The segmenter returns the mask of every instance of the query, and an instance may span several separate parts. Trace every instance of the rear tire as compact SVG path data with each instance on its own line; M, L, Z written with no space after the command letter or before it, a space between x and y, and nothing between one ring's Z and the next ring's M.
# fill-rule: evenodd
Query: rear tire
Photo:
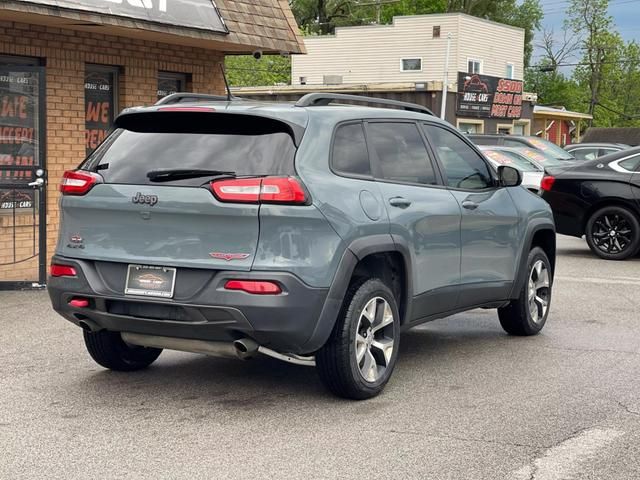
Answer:
M120 333L103 330L98 332L92 332L84 331L84 338L86 347L89 353L96 363L108 369L119 371L134 371L146 368L150 365L158 358L163 349L141 347L127 344L122 339Z
M394 369L398 353L400 330L399 311L392 290L379 279L374 278L355 282L350 287L346 295L343 307L328 341L316 354L317 370L324 385L335 395L346 398L360 400L374 397L382 391L389 379Z
M539 247L534 247L528 255L526 272L522 272L526 276L521 290L517 299L511 301L509 305L498 309L499 320L503 329L510 335L523 336L535 335L541 331L547 321L551 300L553 278L550 262L545 252Z
M634 213L624 207L610 206L598 210L588 220L585 234L587 242L592 252L601 258L609 260L624 260L636 254L640 248L640 222Z

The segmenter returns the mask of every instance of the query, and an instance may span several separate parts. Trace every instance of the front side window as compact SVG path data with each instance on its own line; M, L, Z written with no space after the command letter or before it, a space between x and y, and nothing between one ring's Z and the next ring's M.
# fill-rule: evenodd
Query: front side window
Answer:
M401 72L422 72L422 58L403 58L401 61Z
M394 182L432 185L437 183L435 173L424 142L416 125L412 123L368 123L367 130L369 139L378 164L377 178Z
M468 73L475 74L481 74L482 72L482 63L480 60L472 59L468 59Z
M348 174L369 176L371 173L369 159L363 127L361 123L342 125L337 129L334 140L332 159L332 165L335 170L342 173Z
M478 153L453 132L437 126L429 125L424 125L427 135L443 166L448 186L455 188L469 190L479 190L488 188L493 186L493 180L487 165Z

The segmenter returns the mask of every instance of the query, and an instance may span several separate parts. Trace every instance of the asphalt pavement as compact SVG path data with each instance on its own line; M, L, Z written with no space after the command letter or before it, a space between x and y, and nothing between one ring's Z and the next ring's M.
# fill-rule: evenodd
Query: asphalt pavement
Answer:
M393 378L381 396L362 403L334 398L323 389L314 370L263 358L242 362L167 351L146 371L126 374L106 371L92 362L84 348L81 331L52 312L45 292L0 292L0 479L58 478L63 479L378 479L637 479L640 471L640 257L626 262L607 262L593 257L582 240L559 237L558 266L550 317L541 335L528 338L512 338L502 332L495 311L478 310L434 322L405 333L401 340L401 353Z

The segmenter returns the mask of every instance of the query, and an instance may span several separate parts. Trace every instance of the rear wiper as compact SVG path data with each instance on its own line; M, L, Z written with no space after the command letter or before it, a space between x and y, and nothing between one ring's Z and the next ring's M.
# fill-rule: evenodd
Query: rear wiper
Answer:
M157 170L148 171L147 176L151 182L164 182L176 180L204 177L231 176L235 178L235 172L231 171L210 170L200 169L161 169Z

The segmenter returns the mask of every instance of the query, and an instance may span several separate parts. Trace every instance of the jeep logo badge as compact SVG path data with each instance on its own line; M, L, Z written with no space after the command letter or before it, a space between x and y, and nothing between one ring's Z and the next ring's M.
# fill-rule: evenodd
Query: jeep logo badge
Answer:
M152 206L156 205L158 203L158 199L157 195L143 195L143 194L139 192L132 198L132 202L135 204L144 204Z

